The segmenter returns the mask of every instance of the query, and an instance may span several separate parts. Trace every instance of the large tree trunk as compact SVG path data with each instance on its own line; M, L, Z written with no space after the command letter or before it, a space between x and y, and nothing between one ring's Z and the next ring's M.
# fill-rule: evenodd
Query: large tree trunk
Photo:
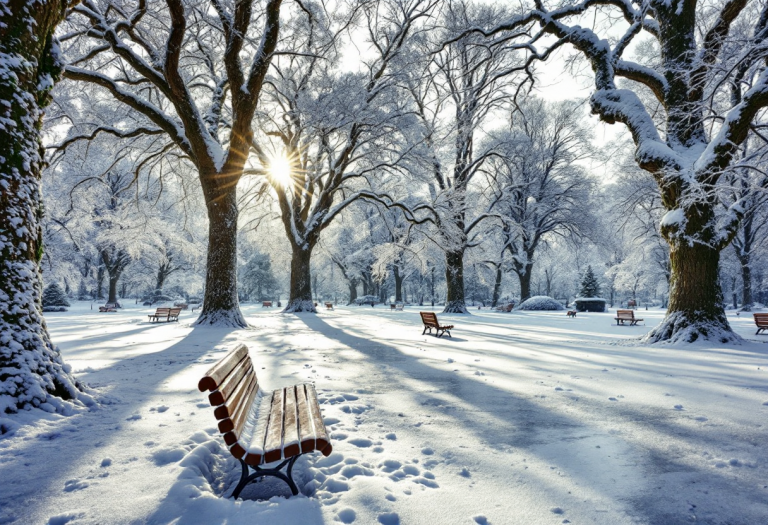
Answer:
M348 281L349 293L349 303L347 304L353 304L357 298L357 281L353 279Z
M114 274L110 274L109 281L109 289L107 303L117 303L118 296L117 295L118 282L121 274L121 272L115 272Z
M317 313L312 297L311 278L310 268L312 247L305 244L300 246L296 245L292 246L291 274L290 279L290 293L288 303L283 311L284 313L311 312Z
M403 276L401 275L400 270L397 264L393 265L393 270L395 285L395 296L396 294L395 301L398 302L403 302L402 287L403 280Z
M752 311L752 290L751 283L752 279L751 272L751 268L748 253L746 259L741 261L742 285L742 311Z
M647 342L694 342L700 337L721 342L730 342L736 337L730 327L724 312L722 292L718 278L720 251L701 243L691 245L683 241L672 246L670 257L672 272L668 310L665 319L643 339Z
M11 413L30 406L65 409L61 399L72 399L78 396L77 384L62 360L58 350L51 342L42 313L41 294L42 282L39 264L43 251L40 220L43 214L40 185L43 164L40 131L43 114L42 109L50 100L48 91L59 74L61 65L56 62L52 37L54 29L64 15L65 3L58 1L43 1L10 0L0 10L0 100L4 101L0 108L0 231L0 413ZM0 435L9 430L0 423Z
M206 194L209 223L209 236L207 258L206 281L203 309L195 325L217 325L235 327L246 327L247 324L240 310L237 291L237 232L238 214L236 185L232 184L215 195Z
M515 267L515 273L518 275L520 287L520 291L521 303L531 297L531 287L532 265L521 265Z
M502 281L502 276L503 278L501 263L496 268L496 272L493 293L491 306L496 307L498 303L500 296L500 292Z
M443 311L445 313L468 313L466 308L464 282L463 250L459 251L446 252L446 278L447 292L446 305Z

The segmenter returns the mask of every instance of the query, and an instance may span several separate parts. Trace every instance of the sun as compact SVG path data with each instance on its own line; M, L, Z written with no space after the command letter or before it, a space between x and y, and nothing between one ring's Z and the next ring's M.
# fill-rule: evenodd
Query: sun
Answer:
M270 160L269 171L272 178L283 186L287 186L291 184L292 178L292 166L290 161L286 156L281 154L274 157Z

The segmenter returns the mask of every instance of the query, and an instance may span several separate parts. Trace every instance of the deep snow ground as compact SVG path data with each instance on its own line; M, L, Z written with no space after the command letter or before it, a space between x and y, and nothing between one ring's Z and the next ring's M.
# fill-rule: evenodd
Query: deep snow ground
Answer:
M129 307L115 314L99 314L80 302L67 313L46 315L52 335L78 376L92 387L102 406L66 417L36 411L6 418L18 430L0 438L0 523L45 524L177 523L368 524L669 524L696 523L741 525L768 524L768 336L753 336L751 316L729 318L738 332L752 341L736 347L645 348L633 341L661 319L662 311L639 311L648 326L616 327L610 314L582 314L571 320L562 312L493 313L472 311L473 316L438 316L456 325L452 339L422 336L416 306L399 313L371 307L341 307L333 312L291 315L248 305L243 309L253 328L238 331L191 328L195 315L185 311L177 324L147 324L148 308ZM249 345L261 383L268 389L299 381L315 381L335 449L329 458L311 454L297 463L296 477L305 494L285 500L287 489L276 480L246 488L244 497L272 499L235 502L226 498L239 471L215 432L215 420L204 396L196 390L197 379L238 341Z

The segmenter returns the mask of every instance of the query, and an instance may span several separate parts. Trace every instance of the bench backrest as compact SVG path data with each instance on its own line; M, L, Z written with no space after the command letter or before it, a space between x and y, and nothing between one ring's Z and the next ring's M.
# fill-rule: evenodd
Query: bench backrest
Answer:
M622 318L627 318L634 319L634 314L633 310L628 310L618 309L617 312L617 317Z
M155 314L153 315L160 316L166 316L170 314L171 310L171 308L165 307L159 307L158 309L157 307Z
M181 307L175 307L169 309L169 315L172 316L177 316L181 313L182 309Z
M768 313L755 313L753 314L756 325L760 326L762 325L763 326L768 325Z
M211 405L217 407L214 411L214 415L218 421L218 429L224 436L225 443L230 446L237 442L245 424L250 406L258 390L258 382L246 345L240 344L223 359L213 366L199 382L198 387L201 392L210 391L208 398Z
M262 305L265 306L272 306L272 301L263 301Z
M438 326L438 323L436 314L432 312L420 312L420 315L424 324L428 326Z

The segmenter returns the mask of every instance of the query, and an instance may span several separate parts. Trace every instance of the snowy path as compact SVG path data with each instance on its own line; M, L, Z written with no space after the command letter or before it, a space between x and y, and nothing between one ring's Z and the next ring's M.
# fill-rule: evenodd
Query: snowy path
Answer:
M41 524L173 523L186 524L238 523L481 524L632 524L701 523L743 525L768 523L768 425L768 345L756 342L730 348L658 349L638 346L624 339L639 336L661 318L661 311L642 312L648 327L615 327L609 314L591 314L568 320L563 313L477 313L469 317L449 316L456 328L453 339L422 336L416 307L399 313L359 307L311 315L283 315L253 307L244 310L254 328L237 331L191 329L192 314L184 312L180 324L149 325L143 308L99 315L78 304L72 312L48 317L53 336L79 376L96 388L103 407L66 418L38 413L14 417L35 422L0 440L0 523ZM247 488L245 497L279 495L267 501L234 501L217 496L228 491L238 471L215 434L213 415L195 385L202 373L237 342L247 343L266 389L306 380L315 381L335 449L332 457L310 456L297 464L297 477L306 495L283 500L288 490L277 481ZM744 337L753 338L750 319L732 319Z

